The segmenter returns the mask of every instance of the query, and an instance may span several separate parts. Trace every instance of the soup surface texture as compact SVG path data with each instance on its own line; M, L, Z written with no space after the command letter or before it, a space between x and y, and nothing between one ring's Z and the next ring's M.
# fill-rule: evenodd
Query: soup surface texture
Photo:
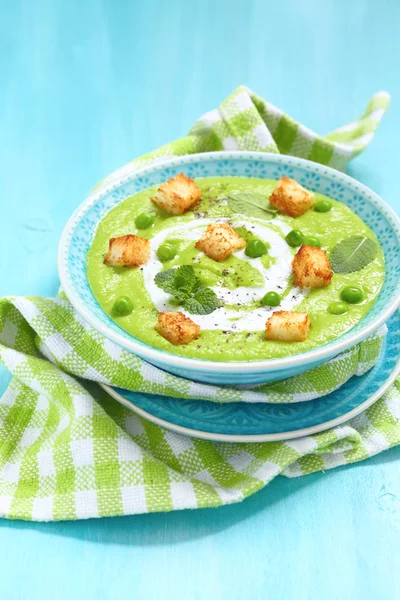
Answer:
M384 258L375 236L368 226L343 203L331 199L332 209L325 213L313 209L297 218L266 212L262 219L259 212L243 214L233 211L229 198L250 192L264 196L266 203L277 182L254 178L220 177L197 179L196 184L203 190L202 199L195 209L180 216L171 216L151 203L157 188L150 188L126 199L104 215L99 224L87 257L87 275L92 291L103 310L123 329L150 346L183 356L216 361L245 361L284 357L313 349L338 337L359 322L374 304L384 279ZM376 257L365 267L350 273L334 273L331 285L316 289L301 289L293 285L291 262L299 247L291 247L284 238L293 229L318 240L329 256L338 242L353 236L364 236L373 240L378 246ZM202 284L214 290L220 303L219 308L206 315L187 313L165 292L157 286L154 279L158 272L181 265L192 265ZM258 239L265 243L267 251L263 256L254 258L247 255L244 249L235 252L222 262L215 262L194 247L209 223L228 222L245 240ZM150 262L138 268L109 267L103 264L110 238L132 234L151 240ZM295 343L265 340L265 323L275 310L307 312L312 325L307 340ZM186 345L177 346L164 339L154 328L160 311L179 311L183 312L202 328L200 337ZM363 292L362 302L348 304L345 314L332 314L328 309L332 303L339 302L342 289L347 286L358 286ZM113 309L116 300L122 296L129 297L133 305L132 313L119 317ZM138 229L134 220L143 213L153 214L153 223L146 229ZM277 292L282 300L278 307L264 306L262 300L268 292ZM174 248L175 256L162 262L156 254L159 247L166 244ZM327 200L323 195L315 194L316 201Z

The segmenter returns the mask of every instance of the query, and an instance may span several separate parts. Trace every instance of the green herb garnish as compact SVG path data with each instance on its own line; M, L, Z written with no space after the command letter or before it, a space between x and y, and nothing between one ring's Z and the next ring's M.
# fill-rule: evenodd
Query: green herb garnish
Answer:
M215 293L212 289L208 288L200 288L200 289L191 296L190 296L184 301L183 305L186 310L192 314L206 315L211 313L218 308L219 304L217 297Z
M368 265L377 256L378 250L377 244L370 238L362 236L353 236L339 242L332 251L330 259L332 268L334 272L343 274L358 271Z
M268 200L260 194L252 192L229 192L228 197L228 201L229 207L232 212L264 219L272 219L276 214L276 210L268 204Z
M196 275L192 266L188 265L183 265L177 268L172 268L158 273L155 277L155 284L169 294L183 306L183 308L192 314L206 315L211 313L219 307L219 301L214 291L207 287L202 286L200 279Z

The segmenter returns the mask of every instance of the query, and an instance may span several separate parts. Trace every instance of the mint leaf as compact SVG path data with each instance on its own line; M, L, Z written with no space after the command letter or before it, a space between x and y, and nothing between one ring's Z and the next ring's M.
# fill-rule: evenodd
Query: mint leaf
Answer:
M190 265L182 265L176 269L175 273L174 284L176 289L183 293L189 294L194 292L200 287L200 283L198 278L195 273L194 268Z
M331 265L334 272L344 274L354 272L360 270L369 264L377 256L378 250L377 244L370 238L362 236L353 236L339 242L334 248L331 253Z
M215 293L212 289L208 288L199 288L194 295L188 298L184 301L183 306L186 310L192 314L206 315L211 313L219 307L219 302L217 297Z
M276 213L276 210L268 204L266 197L253 192L230 192L228 195L228 204L232 212L246 215L264 219L273 219Z
M156 285L168 293L182 300L183 300L201 286L192 266L188 265L183 265L177 268L173 268L157 273L155 280Z
M183 265L177 268L172 268L158 273L155 277L155 284L174 298L173 302L178 301L189 312L193 314L209 314L215 310L219 305L218 299L213 290L209 288L201 287L201 282L191 265Z
M173 294L175 290L174 282L176 270L177 269L172 269L174 268L163 271L158 272L155 277L155 282L158 287L162 289L167 293Z

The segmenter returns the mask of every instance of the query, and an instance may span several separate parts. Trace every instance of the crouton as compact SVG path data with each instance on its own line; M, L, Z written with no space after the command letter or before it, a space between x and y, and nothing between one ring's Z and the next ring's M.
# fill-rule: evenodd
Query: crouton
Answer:
M311 326L311 323L307 313L288 311L277 311L266 321L266 339L268 340L288 342L298 342L306 340Z
M287 177L282 177L273 191L269 199L270 203L281 213L293 217L297 217L308 211L315 203L315 198L313 193L307 190L294 180Z
M333 274L329 260L326 251L320 248L314 246L302 245L298 251L292 262L292 267L294 278L294 285L304 288L318 288L327 286L331 284Z
M155 326L155 329L166 339L173 344L178 345L183 345L188 343L193 340L198 338L200 334L200 327L189 318L185 316L182 312L161 312L158 316L158 322Z
M150 244L149 240L133 235L130 234L110 239L108 251L103 263L109 266L128 267L138 267L144 264L148 261L150 254Z
M157 205L172 215L180 215L192 208L198 203L202 195L202 191L190 177L186 177L182 172L180 174L164 183L159 187L155 196L151 200Z
M216 224L210 224L195 245L195 247L206 254L210 258L218 262L225 260L231 253L246 246L246 241L238 235L234 229L228 223L220 223Z

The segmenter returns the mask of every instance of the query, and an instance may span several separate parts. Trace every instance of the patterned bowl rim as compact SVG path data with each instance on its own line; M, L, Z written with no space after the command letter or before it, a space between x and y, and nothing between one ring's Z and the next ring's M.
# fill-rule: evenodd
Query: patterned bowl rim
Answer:
M181 166L197 162L205 162L221 159L228 161L242 160L267 162L272 160L278 165L304 167L307 171L333 178L337 182L354 189L361 195L366 195L375 201L375 207L386 216L396 234L397 244L400 248L400 219L391 207L378 195L365 185L350 176L325 165L291 156L264 152L238 151L232 152L220 151L170 157L136 170L133 162L115 171L101 182L78 207L67 222L61 236L58 251L58 271L62 287L68 299L84 320L105 337L125 349L144 358L182 369L186 367L195 371L210 371L226 373L232 370L243 372L278 371L310 364L310 368L318 361L322 362L359 343L385 323L400 305L400 275L396 287L398 293L395 301L387 305L372 322L351 334L351 330L339 338L312 350L282 358L246 362L242 361L230 361L222 362L185 357L154 348L131 336L127 338L102 323L91 311L74 286L68 266L68 257L74 230L85 215L101 198L116 188L134 179L148 175L165 168Z

